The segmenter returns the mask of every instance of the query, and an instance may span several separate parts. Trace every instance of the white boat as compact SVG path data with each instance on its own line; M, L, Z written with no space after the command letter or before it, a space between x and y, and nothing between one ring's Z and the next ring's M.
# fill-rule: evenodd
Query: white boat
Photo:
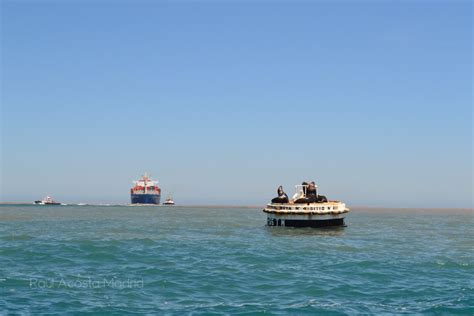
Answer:
M61 203L54 201L52 197L48 196L47 196L42 200L38 200L34 202L35 204L40 205L61 205Z
M328 201L323 195L318 195L316 189L312 195L307 193L309 185L305 184L301 185L296 185L296 193L290 201L280 187L279 189L279 197L272 200L263 211L267 214L267 226L300 227L319 227L344 226L344 219L349 210L343 202L337 201Z
M174 206L175 204L175 203L170 195L165 201L163 204L163 205Z

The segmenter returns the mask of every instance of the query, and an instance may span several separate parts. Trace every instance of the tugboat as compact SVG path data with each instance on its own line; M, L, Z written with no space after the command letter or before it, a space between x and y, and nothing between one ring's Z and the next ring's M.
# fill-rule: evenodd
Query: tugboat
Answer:
M47 196L42 200L38 200L34 202L34 204L41 205L61 205L61 203L54 201L51 196Z
M161 189L158 185L158 181L154 181L148 177L146 173L142 177L142 178L138 180L133 182L134 184L130 191L131 197L131 204L145 204L160 205Z
M345 226L344 219L349 210L343 202L337 201L328 201L326 197L317 193L317 185L312 181L309 185L305 182L301 185L296 185L296 193L290 201L280 185L278 189L278 197L274 198L262 211L267 214L267 226L302 227L320 227Z
M170 206L174 206L175 204L175 203L172 198L173 197L169 196L168 197L163 204L164 205Z

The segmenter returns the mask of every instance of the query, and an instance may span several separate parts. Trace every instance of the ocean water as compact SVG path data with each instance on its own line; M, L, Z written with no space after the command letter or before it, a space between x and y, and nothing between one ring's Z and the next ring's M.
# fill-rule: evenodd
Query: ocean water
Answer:
M0 207L0 314L70 314L74 313L115 314L145 313L154 314L351 314L407 313L474 314L474 215L468 211L413 211L353 210L346 219L347 227L334 229L266 228L266 215L256 208L134 207L120 206L4 206Z

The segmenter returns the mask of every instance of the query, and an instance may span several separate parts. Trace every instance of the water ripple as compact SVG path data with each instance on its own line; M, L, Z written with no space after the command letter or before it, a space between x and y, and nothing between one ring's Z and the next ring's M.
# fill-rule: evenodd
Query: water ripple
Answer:
M134 313L189 314L302 314L405 313L473 314L474 301L474 272L472 214L418 213L396 213L354 212L347 219L348 227L339 229L297 229L264 227L265 215L258 209L241 209L98 207L93 206L48 208L0 206L0 313L43 314L87 313L128 314Z

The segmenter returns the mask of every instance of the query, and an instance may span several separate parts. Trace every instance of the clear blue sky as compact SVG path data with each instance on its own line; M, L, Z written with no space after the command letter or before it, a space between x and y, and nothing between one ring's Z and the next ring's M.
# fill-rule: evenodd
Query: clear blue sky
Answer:
M2 1L1 31L2 73L2 201L31 201L49 194L64 202L128 202L131 182L146 171L161 182L164 196L171 192L179 204L264 204L275 195L276 187L281 184L292 194L294 185L304 180L316 180L323 194L353 205L425 207L472 207L472 5L470 1L359 1L311 2L233 1L222 4L215 2L78 1L58 2Z

